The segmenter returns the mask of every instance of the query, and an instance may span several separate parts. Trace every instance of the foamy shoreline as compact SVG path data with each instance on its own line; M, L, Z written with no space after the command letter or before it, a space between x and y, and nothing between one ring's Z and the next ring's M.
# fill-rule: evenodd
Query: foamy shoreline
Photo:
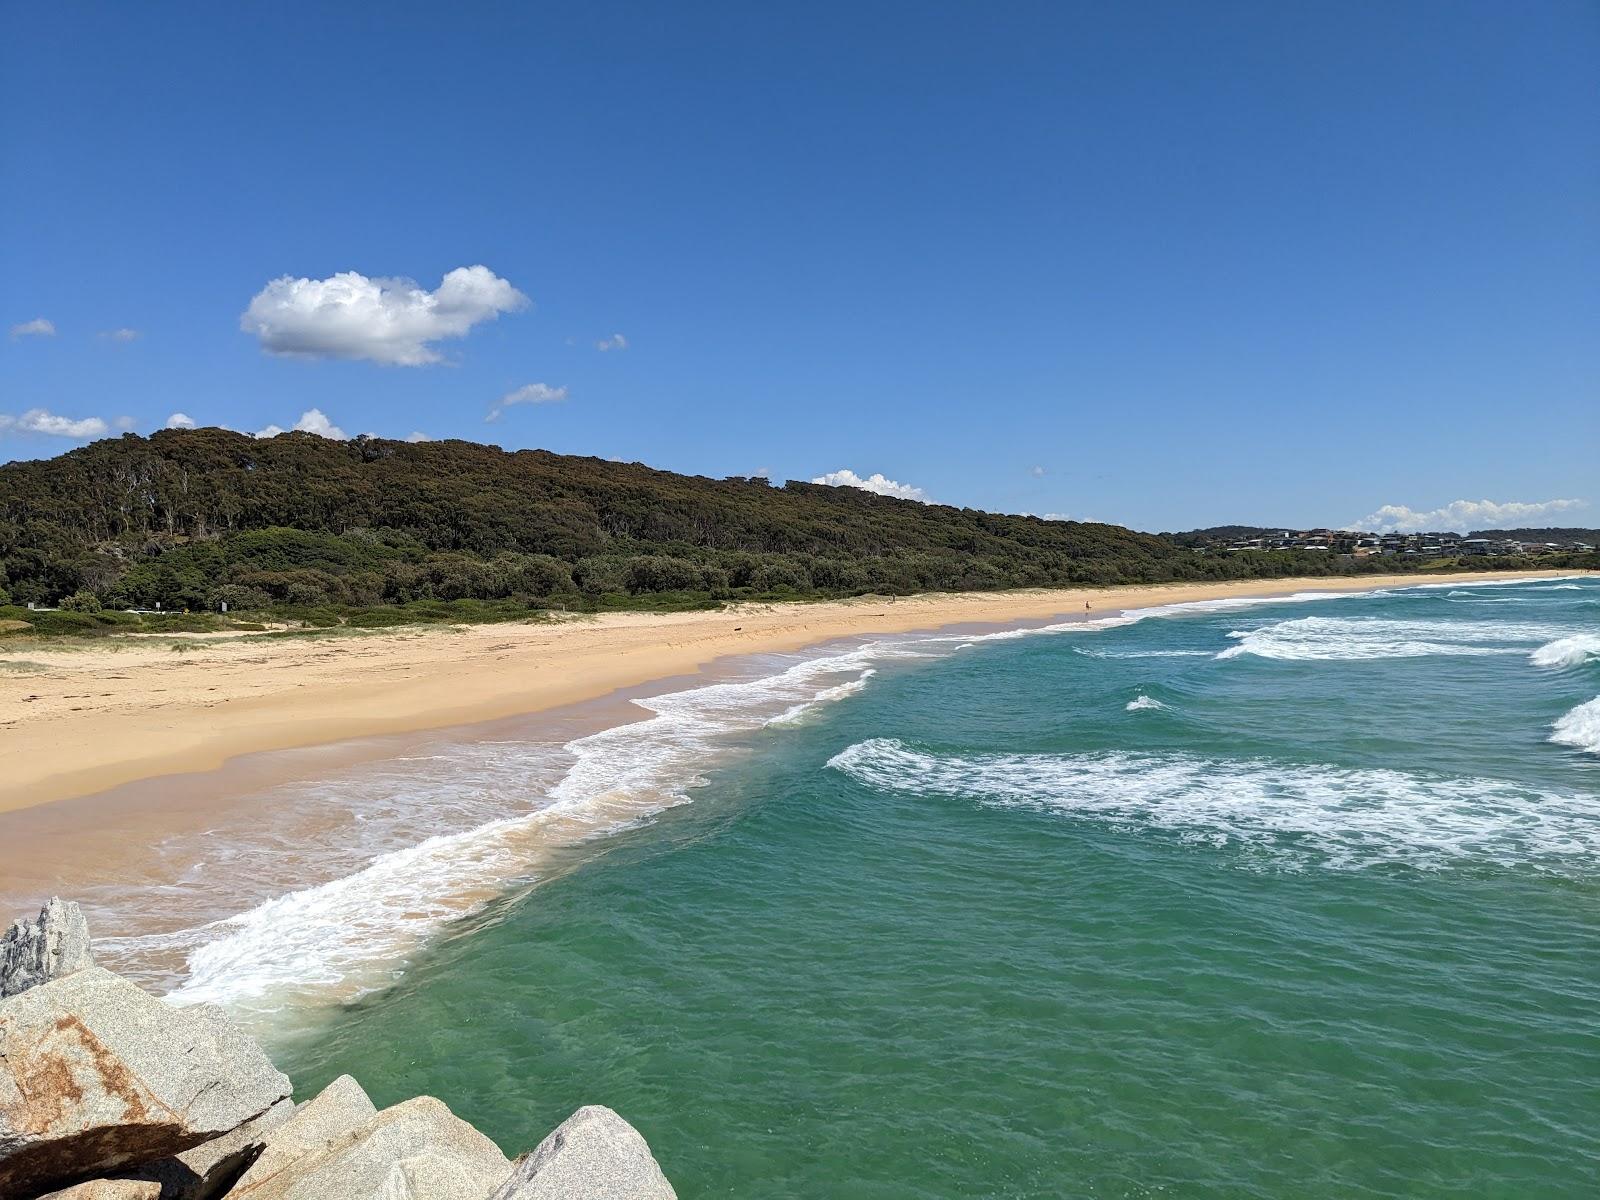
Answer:
M1194 601L1284 595L1303 590L1335 592L1413 585L1440 577L1388 575L1353 578L1255 580L1242 582L927 595L779 605L745 605L719 611L665 614L619 613L555 623L410 629L303 639L172 639L184 648L118 640L16 650L0 656L0 750L8 766L0 786L0 813L94 793L138 780L210 770L239 755L471 724L570 705L667 677L696 673L720 658L799 649L853 636L933 630L955 625L1001 625L1079 614L1091 603L1096 614ZM1578 571L1460 573L1445 578L1460 582L1583 575Z
M182 776L162 776L0 815L0 892L20 905L37 895L70 890L101 916L116 967L157 991L175 988L180 999L224 1002L262 1025L380 988L440 927L478 911L500 895L571 868L616 834L688 800L707 767L763 727L787 725L860 690L878 669L898 659L943 658L980 642L1058 633L1081 637L1153 616L1251 608L1261 603L1363 594L1412 579L1361 580L1362 587L1281 581L1268 588L1165 588L1095 594L1086 613L1082 592L1002 597L937 597L938 606L902 602L908 629L898 635L878 627L898 605L878 605L836 637L805 636L781 622L815 614L791 609L619 623L629 645L652 632L657 642L626 659L636 670L719 645L727 636L708 616L753 635L754 645L711 655L715 662L566 704L524 705L517 714L424 732L387 733L286 751L266 747ZM528 631L568 636L541 665L557 670L617 631L585 624ZM1020 599L1049 606L1051 617L979 622L962 602ZM436 631L401 642L422 650L481 648L481 642ZM493 662L508 662L490 680L517 669L505 627L491 627ZM345 660L337 641L288 646L320 652L321 679ZM927 619L953 601L967 621ZM282 666L255 654L255 668Z

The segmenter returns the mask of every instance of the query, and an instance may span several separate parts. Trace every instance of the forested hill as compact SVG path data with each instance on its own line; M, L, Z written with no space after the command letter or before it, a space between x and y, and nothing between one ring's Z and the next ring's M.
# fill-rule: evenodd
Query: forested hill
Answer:
M1474 531L1466 534L1470 538L1507 539L1535 543L1545 543L1564 548L1576 546L1600 547L1600 529L1575 527L1520 527L1520 528Z
M856 489L792 482L777 488L760 479L690 477L630 464L450 441L415 444L368 438L340 442L296 432L265 440L212 428L103 440L53 459L0 465L0 602L52 604L72 596L81 606L250 609L289 606L364 606L472 599L572 606L636 603L669 594L684 603L733 597L898 592L1314 573L1346 568L1302 554L1202 556L1162 538L1108 525L1000 515L883 497Z

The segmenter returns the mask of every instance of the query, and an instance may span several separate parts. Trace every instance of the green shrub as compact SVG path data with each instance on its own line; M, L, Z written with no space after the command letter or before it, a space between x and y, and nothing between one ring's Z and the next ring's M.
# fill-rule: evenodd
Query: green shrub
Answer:
M375 607L352 612L346 619L346 623L351 627L368 629L385 628L418 623L420 616L407 608L391 607Z
M64 611L27 610L27 618L38 633L50 635L77 634L90 634L100 632L105 628L104 624L96 619L96 614L79 613Z
M214 611L220 610L225 603L229 612L267 610L273 603L272 597L263 589L238 583L230 583L211 589L206 596L207 607Z
M218 620L209 614L201 613L176 613L168 615L148 615L143 618L143 623L151 632L176 633L209 632L220 628ZM116 614L123 617L128 614Z
M91 592L80 590L62 600L60 606L64 611L84 613L98 613L102 607L98 598Z

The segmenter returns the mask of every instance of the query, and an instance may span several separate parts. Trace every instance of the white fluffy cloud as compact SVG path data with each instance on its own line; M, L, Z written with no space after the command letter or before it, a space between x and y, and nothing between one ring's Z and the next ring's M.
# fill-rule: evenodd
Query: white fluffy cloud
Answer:
M293 431L302 431L333 440L348 440L349 435L333 424L320 409L314 408L304 412L292 427ZM253 435L258 438L272 438L286 431L277 425L269 425Z
M863 478L850 469L842 469L812 479L811 483L857 488L878 494L927 503L931 502L926 492L921 488L891 480L878 472Z
M12 431L23 433L42 434L80 440L104 436L108 431L107 422L98 417L73 419L53 414L42 408L33 408L17 416L0 413L0 433Z
M196 421L185 413L179 411L171 414L165 422L164 429L193 429L197 427Z
M541 382L527 384L503 396L490 410L485 419L486 423L498 420L506 408L518 405L552 403L561 402L567 399L568 392L566 387L555 387Z
M240 329L257 337L263 349L271 354L316 358L366 359L387 365L418 366L442 361L430 342L465 336L475 324L527 306L528 297L483 265L452 269L433 292L408 279L368 277L350 270L322 280L284 276L269 283L252 300L240 319Z
M608 337L598 340L595 344L596 349L603 352L627 350L628 346L627 340L622 333L616 333Z
M404 438L403 440L409 443L417 443L428 442L433 440L430 436L420 431L413 431Z
M1403 505L1385 505L1366 517L1349 525L1351 529L1378 532L1468 531L1472 530L1544 525L1556 514L1586 507L1588 502L1578 499L1556 499L1542 502L1506 502L1458 500L1432 510L1419 511Z
M22 323L17 324L11 327L10 334L12 338L35 336L54 336L57 332L53 322L43 317L39 317Z

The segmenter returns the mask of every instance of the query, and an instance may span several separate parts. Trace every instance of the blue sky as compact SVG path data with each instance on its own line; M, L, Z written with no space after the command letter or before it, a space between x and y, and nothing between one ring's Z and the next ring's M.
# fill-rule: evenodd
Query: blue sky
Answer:
M1460 522L1600 523L1600 9L1583 2L1449 3L822 4L11 4L0 51L0 459L59 454L99 428L157 429L174 413L250 431L297 424L398 437L416 432L641 461L694 474L880 475L942 502L1175 529L1222 522L1346 523L1388 506L1584 501L1562 509L1455 509Z

